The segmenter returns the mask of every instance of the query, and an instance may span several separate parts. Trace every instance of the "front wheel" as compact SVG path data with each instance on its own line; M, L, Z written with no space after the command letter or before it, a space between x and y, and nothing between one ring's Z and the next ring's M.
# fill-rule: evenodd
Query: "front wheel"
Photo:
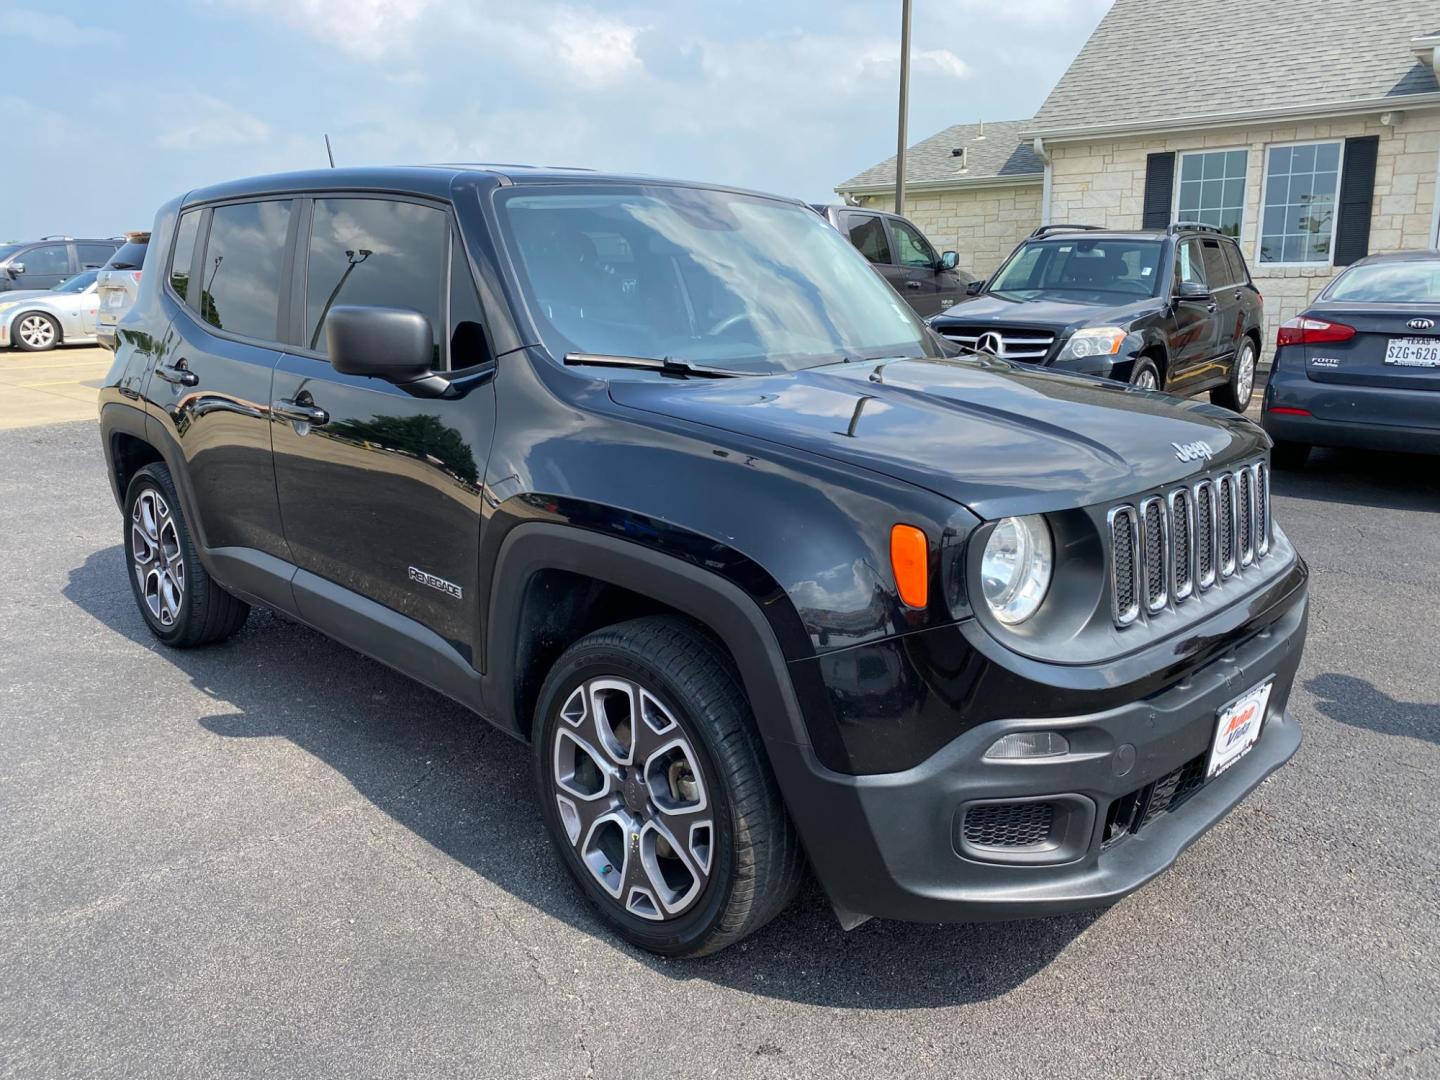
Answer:
M1252 340L1248 336L1242 340L1227 384L1211 390L1212 403L1242 414L1248 407L1253 396L1257 362L1257 350Z
M46 351L55 347L60 341L61 336L59 324L51 317L39 312L31 312L20 317L12 326L12 342L21 351Z
M1140 357L1135 362L1130 379L1130 385L1138 389L1149 390L1157 390L1161 388L1161 381L1158 369L1154 361L1147 357Z
M632 944L666 956L697 956L716 951L756 931L784 908L797 889L802 864L797 837L784 808L739 679L722 649L700 630L675 617L647 617L605 628L580 640L559 658L541 690L534 727L534 762L543 815L563 862L604 919Z

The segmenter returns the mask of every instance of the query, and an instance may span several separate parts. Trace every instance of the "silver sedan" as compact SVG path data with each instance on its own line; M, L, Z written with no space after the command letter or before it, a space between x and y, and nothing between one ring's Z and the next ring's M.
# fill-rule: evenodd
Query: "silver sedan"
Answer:
M89 270L74 276L48 290L0 293L0 347L12 346L24 351L44 351L61 344L90 344L95 342L99 301L96 284L98 270Z

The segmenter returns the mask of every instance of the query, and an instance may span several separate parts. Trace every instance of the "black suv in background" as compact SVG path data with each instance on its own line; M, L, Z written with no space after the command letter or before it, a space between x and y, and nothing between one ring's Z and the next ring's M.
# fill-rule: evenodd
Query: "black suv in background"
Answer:
M445 693L531 747L538 805L563 863L604 918L631 942L671 956L710 952L755 931L788 903L808 863L846 927L874 916L935 921L1022 917L1106 905L1152 878L1297 749L1301 732L1285 710L1305 636L1307 568L1271 515L1266 435L1252 422L1206 405L977 357L953 358L840 234L801 202L719 187L512 165L329 170L244 180L195 191L158 212L135 305L117 324L118 350L100 393L100 427L110 484L123 513L124 574L150 632L171 648L218 642L240 628L252 603L270 606ZM303 659L275 679L307 680Z
M103 267L121 244L120 239L76 239L69 237L47 237L34 242L0 244L0 292L27 290L47 290L78 273Z
M813 208L844 235L922 318L938 314L962 299L976 276L958 268L958 254L952 250L938 254L919 228L903 216L875 210L812 203Z
M970 287L974 297L930 322L934 330L959 345L1012 360L1118 379L1139 387L1187 395L1208 389L1213 402L1242 413L1251 401L1262 337L1263 303L1236 242L1209 225L1180 223L1163 230L1115 231L1075 225L1043 225L1022 242L987 283Z

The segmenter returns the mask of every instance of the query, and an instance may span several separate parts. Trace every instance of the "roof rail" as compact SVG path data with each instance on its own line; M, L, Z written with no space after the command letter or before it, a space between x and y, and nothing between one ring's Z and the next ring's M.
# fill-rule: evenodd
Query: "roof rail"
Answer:
M1078 224L1067 224L1062 223L1038 226L1028 237L1032 239L1043 237L1053 232L1069 230L1084 231L1095 231L1102 230L1101 226Z
M63 240L67 241L75 239L71 236L67 235L54 234L54 235L41 236L40 241L57 240Z
M1167 233L1174 234L1183 231L1209 232L1218 235L1225 235L1221 228L1205 223L1189 221L1179 221L1171 224L1167 227Z

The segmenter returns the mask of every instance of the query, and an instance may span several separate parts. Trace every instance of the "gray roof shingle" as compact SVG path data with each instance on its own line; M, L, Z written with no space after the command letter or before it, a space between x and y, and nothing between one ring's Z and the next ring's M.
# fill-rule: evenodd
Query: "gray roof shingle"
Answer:
M1407 95L1437 93L1436 75L1415 56L1410 43L1434 24L1437 0L1256 0L1242 5L1232 0L1116 0L1036 115L1024 128L1026 134L1053 135L1100 128L1155 127L1174 121L1292 108L1309 112L1323 107L1392 97L1400 107Z
M1034 175L1037 181L1043 173L1043 166L1028 143L1019 143L1019 132L1029 121L991 121L983 123L983 137L980 124L961 124L950 127L908 148L906 167L906 183L969 182ZM894 184L896 162L893 156L836 186L837 192ZM951 153L956 148L965 148L965 171L960 170L961 160Z

